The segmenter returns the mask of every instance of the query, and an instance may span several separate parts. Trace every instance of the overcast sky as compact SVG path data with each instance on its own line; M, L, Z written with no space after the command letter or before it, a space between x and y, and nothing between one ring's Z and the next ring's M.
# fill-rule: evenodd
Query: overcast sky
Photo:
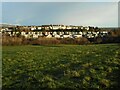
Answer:
M57 24L74 25L93 26L104 27L117 27L118 25L118 3L116 2L2 2L2 23L18 24L23 25L34 25L51 24Z
M119 0L0 0L3 2L119 2Z

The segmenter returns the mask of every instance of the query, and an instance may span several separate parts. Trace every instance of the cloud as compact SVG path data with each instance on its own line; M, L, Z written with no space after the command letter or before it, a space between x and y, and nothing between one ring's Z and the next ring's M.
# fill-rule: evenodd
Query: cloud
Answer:
M44 3L40 2L35 3L31 2L33 3L26 2L28 3L4 3L3 6L3 15L4 13L3 21L9 23L17 23L23 25L28 25L35 24L33 25L48 24L65 24L70 25L68 24L77 25L84 25L89 26L87 25L100 26L117 26L117 25L118 13L117 15L118 9L117 11L118 6L117 6L118 4L114 2L110 3L103 3L94 2L94 3L89 2L85 2L73 3L75 2L69 3L49 3Z
M118 2L120 0L0 0L3 2Z
M82 10L75 7L73 9L66 11L57 17L59 18L58 21L58 22L68 24L71 22L71 24L74 24L81 25L79 24L84 25L94 25L98 26L97 25L101 26L112 25L116 25L117 27L118 14L117 3L107 3L102 5L102 2L101 5L95 6L96 7L92 6L91 8L91 6L87 8L83 9Z

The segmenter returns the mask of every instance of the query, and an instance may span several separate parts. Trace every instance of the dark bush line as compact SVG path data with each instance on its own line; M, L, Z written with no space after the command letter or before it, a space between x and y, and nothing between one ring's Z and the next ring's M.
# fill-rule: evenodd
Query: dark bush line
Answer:
M98 37L96 38L89 38L88 40L92 43L97 44L101 44L114 43L120 43L120 37Z
M3 37L2 38L2 45L46 45L61 44L86 44L90 43L87 38L81 37L83 38L75 38L77 39L67 38L60 39L54 38L47 38L41 37L37 39L27 39L23 37L15 37L5 36Z
M23 37L15 37L6 36L2 37L2 45L50 45L65 44L71 44L82 45L86 44L84 45L89 44L100 44L115 43L120 43L120 37L103 37L101 38L102 37L94 38L88 38L88 39L84 37L80 38L74 38L76 39L70 38L63 38L59 39L55 38L47 38L41 37L37 39L27 39Z

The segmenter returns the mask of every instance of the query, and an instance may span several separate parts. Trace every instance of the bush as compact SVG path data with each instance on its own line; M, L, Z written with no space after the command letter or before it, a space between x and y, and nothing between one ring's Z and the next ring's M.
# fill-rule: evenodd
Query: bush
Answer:
M89 42L87 38L81 37L83 38L74 38L76 39L70 38L65 38L59 39L61 44L88 44Z
M74 38L76 39L70 38L61 38L63 39L51 38L40 37L37 39L27 39L23 37L15 37L7 36L3 36L2 39L2 45L46 45L61 44L86 44L90 43L87 38L81 37L83 38Z
M41 37L37 39L36 39L31 42L31 44L36 45L47 45L56 44L60 44L60 41L55 38L47 38Z
M21 37L15 37L7 36L3 36L2 39L2 45L22 45L22 42L23 38Z

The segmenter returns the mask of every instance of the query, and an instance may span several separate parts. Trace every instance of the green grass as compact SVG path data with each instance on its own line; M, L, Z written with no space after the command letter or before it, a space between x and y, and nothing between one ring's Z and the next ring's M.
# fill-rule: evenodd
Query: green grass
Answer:
M120 76L119 78L120 72L120 49L119 45L115 44L101 44L97 45L67 45L47 46L3 46L3 50L2 52L3 56L2 67L3 73L2 71L3 77L2 75L3 83L3 88L23 88L27 89L34 88L74 88L72 89L79 88L111 88L120 87L119 82L120 84Z

